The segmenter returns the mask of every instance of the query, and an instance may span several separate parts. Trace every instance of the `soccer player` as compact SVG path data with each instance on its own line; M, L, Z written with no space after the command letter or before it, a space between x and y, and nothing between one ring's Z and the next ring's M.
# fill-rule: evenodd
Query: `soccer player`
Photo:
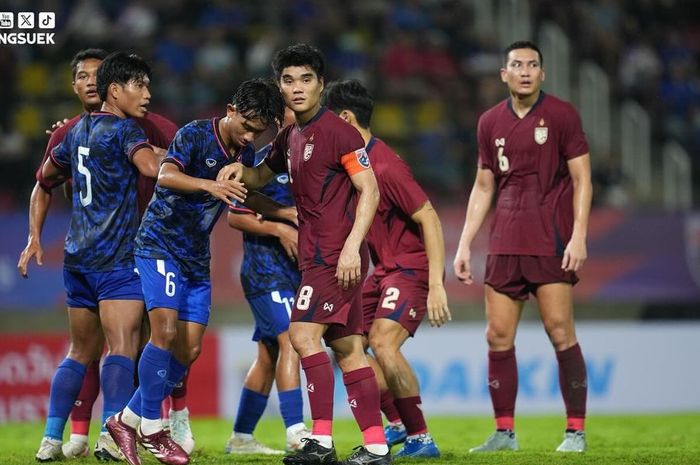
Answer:
M377 184L360 133L319 103L324 84L325 61L319 49L306 44L297 44L278 51L273 58L273 70L286 104L295 112L296 123L282 130L276 138L268 158L254 169L235 164L219 174L221 178L241 179L249 188L257 189L278 173L288 173L299 217L299 266L302 274L301 283L292 310L290 336L306 376L309 400L313 421L312 433L300 451L283 459L286 465L329 464L337 462L332 437L334 376L330 359L322 345L322 338L333 349L342 372L350 406L363 436L363 444L344 462L348 464L386 464L392 461L383 433L377 381L364 353L362 343L361 283L367 271L368 257L363 241L373 219L379 199Z
M400 349L409 336L413 337L426 312L431 325L440 326L451 318L443 283L445 259L444 243L440 221L427 196L415 180L408 165L381 140L372 135L370 125L374 102L366 88L356 80L329 83L324 93L323 104L357 129L362 136L379 185L380 203L367 239L375 271L363 284L363 298L365 333L379 366L378 377L385 377L407 435L405 444L394 457L439 457L440 453L428 431L422 410L417 378Z
M280 409L286 429L286 449L290 452L302 448L301 438L309 437L310 432L303 422L303 401L300 386L299 358L289 339L289 320L294 298L299 286L300 276L297 265L298 232L294 224L257 217L256 213L243 205L237 204L228 211L228 222L230 226L243 232L244 257L241 266L241 282L256 323L253 338L257 343L258 354L246 376L231 437L226 445L226 452L238 454L285 454L259 443L253 436L253 432L265 409L273 381L277 386ZM289 176L285 173L278 176L259 191L281 204L293 206L293 199L289 184ZM241 160L245 166L258 166L267 155L272 147L270 143L256 153L251 151L244 154ZM294 113L286 107L284 126L294 123Z
M41 243L41 234L52 198L52 190L61 182L49 183L42 177L42 169L52 150L62 142L66 134L81 118L82 114L55 124L50 132L50 138L42 160L35 174L36 182L30 198L29 213L29 232L27 245L20 255L18 267L21 276L28 278L27 265L33 256L39 265L43 265L43 249ZM100 389L100 373L99 364L104 344L103 332L95 339L94 360L88 365L81 389L71 411L71 433L70 440L62 445L63 455L67 458L81 457L88 453L88 435L93 406ZM73 80L73 89L86 112L98 111L102 104L96 89L96 81L97 69L108 53L101 49L85 49L76 53L71 60L71 65ZM149 111L144 118L134 118L144 131L150 143L158 147L167 147L177 131L177 126L166 118ZM105 460L118 459L120 454L106 430L99 435L94 452L95 456ZM139 174L138 183L138 197L139 211L143 212L153 193L154 180ZM84 318L68 318L71 325L70 335L83 334L83 330L72 325L80 325ZM112 369L108 368L105 374L109 377ZM80 340L70 342L79 345Z
M100 111L85 113L52 151L42 170L43 178L49 185L65 178L68 169L73 180L71 224L65 241L64 276L72 331L72 343L67 356L57 369L52 381L49 410L44 437L36 457L40 461L50 461L61 457L61 441L68 414L82 385L87 365L95 359L103 329L109 348L102 370L102 387L105 399L105 412L116 411L124 405L133 392L134 360L136 356L143 305L139 277L134 273L133 240L138 223L136 189L137 172L155 178L160 158L148 143L144 132L129 116L144 116L151 96L148 90L150 70L147 64L138 57L117 53L106 57L98 69L96 91L103 103Z
M226 165L231 163L271 124L279 124L283 118L284 104L279 92L273 83L258 79L243 82L226 109L226 117L193 121L179 130L161 166L154 198L147 208L136 238L136 266L141 277L151 329L151 338L144 348L138 367L140 385L125 408L107 420L107 428L130 465L137 465L141 462L136 450L137 432L139 442L161 462L169 464L184 464L189 462L189 456L162 427L160 412L161 403L200 353L202 338L209 318L211 298L209 234L226 205L232 205L232 199L244 201L245 189L236 181L216 181L217 173Z
M566 408L567 422L564 440L556 450L562 452L583 452L586 448L584 424L586 410L587 382L585 362L575 334L572 287L578 280L576 273L586 260L586 236L592 193L589 150L579 116L572 105L542 91L541 86L545 77L540 50L532 42L523 41L510 44L504 51L504 66L500 71L501 80L507 85L510 97L488 110L480 117L478 128L479 163L454 264L456 276L467 285L473 282L470 265L470 247L489 210L495 192L497 199L491 229L485 276L486 336L489 348L488 383L496 420L496 430L485 443L469 451L518 450L514 427L514 410L518 384L514 341L524 302L530 292L536 297L542 322L555 351L559 367L559 383Z

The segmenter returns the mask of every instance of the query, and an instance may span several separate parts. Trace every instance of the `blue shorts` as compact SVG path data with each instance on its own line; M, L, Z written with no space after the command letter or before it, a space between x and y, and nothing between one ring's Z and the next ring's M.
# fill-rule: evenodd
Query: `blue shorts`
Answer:
M67 295L67 306L74 308L97 308L100 301L107 300L137 300L144 301L139 276L133 269L126 269L102 272L91 272L87 273L68 270L64 268L64 284Z
M149 311L154 308L169 308L177 311L179 320L198 323L207 326L211 308L211 280L191 280L182 273L172 260L155 259L135 256L136 267L141 277L141 282L147 310Z
M293 305L296 291L292 290L278 290L247 299L251 308L256 324L254 333L252 339L254 341L261 341L268 345L273 345L277 344L277 336L282 333L288 330L290 322L290 317L291 309Z

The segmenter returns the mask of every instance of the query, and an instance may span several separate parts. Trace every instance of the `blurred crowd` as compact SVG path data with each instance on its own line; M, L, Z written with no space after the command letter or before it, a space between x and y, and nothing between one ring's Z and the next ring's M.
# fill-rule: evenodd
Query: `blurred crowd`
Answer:
M270 58L276 49L294 42L312 42L325 52L329 65L327 79L359 78L372 90L377 102L373 123L374 132L395 146L433 196L444 202L463 202L468 194L476 165L476 123L481 112L507 96L498 76L503 45L494 31L477 26L474 6L478 0L366 0L355 2L330 2L326 0L259 0L252 2L217 0L54 0L32 1L8 0L4 11L55 11L56 17L55 46L0 46L0 177L0 209L24 208L47 138L43 131L55 120L75 115L81 109L70 88L71 75L68 63L74 51L89 47L132 50L153 64L152 110L165 114L180 125L196 118L222 114L238 83L252 76L270 76ZM690 153L700 153L700 84L697 65L700 52L700 21L691 0L529 0L535 38L542 21L554 21L571 37L573 61L594 60L611 76L613 99L634 98L651 112L655 141L676 137ZM597 195L621 182L615 165L592 154Z

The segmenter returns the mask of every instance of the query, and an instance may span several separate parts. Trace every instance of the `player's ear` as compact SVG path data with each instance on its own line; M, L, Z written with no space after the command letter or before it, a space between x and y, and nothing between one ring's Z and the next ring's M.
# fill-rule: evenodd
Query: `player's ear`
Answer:
M120 91L120 87L118 83L113 82L109 85L108 90L108 95L111 95L114 100L117 100Z
M234 116L237 113L236 106L230 103L228 104L227 105L227 116L230 118Z
M342 119L351 124L352 124L353 113L348 110L342 110L339 115Z

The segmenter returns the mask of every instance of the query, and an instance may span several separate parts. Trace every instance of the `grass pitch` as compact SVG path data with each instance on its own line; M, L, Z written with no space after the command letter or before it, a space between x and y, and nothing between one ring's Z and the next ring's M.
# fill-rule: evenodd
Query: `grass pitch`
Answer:
M700 413L668 415L592 416L587 421L588 452L584 454L562 454L554 452L563 435L563 418L556 416L522 416L517 419L517 432L521 450L513 453L469 454L468 449L480 443L493 431L493 420L485 417L433 417L429 419L429 427L442 453L442 457L428 462L436 465L479 464L498 465L551 464L594 464L685 465L700 464ZM197 443L197 450L192 458L191 464L281 464L281 457L245 456L230 456L223 453L224 445L230 434L231 421L217 419L193 420L193 429ZM34 458L43 430L43 424L0 424L0 465L35 464ZM339 458L345 458L362 440L353 420L342 419L335 423L335 439ZM284 432L281 419L264 419L259 425L254 435L268 446L282 449L284 445ZM142 451L143 464L159 463L151 456ZM100 464L93 456L73 463L88 464ZM397 464L423 462L415 460L396 460ZM91 444L98 430L96 424L91 430Z

